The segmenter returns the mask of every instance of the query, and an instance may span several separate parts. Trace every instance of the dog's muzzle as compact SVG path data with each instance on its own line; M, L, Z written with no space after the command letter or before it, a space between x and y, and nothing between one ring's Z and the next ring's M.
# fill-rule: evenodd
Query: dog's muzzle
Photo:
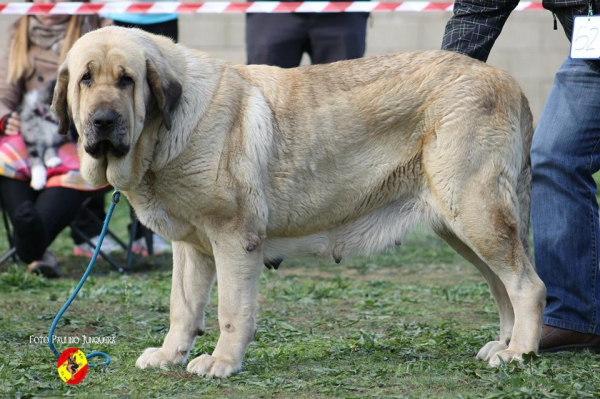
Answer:
M96 158L109 153L117 157L121 157L127 154L129 150L129 145L122 142L126 131L121 115L112 109L100 109L95 111L90 118L90 125L88 131L86 143L84 147L85 151L93 157Z

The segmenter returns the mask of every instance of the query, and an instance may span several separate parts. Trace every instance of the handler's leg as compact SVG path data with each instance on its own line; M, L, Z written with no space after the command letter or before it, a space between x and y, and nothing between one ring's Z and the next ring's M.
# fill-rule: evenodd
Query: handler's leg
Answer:
M215 349L212 355L204 354L190 362L188 366L188 371L204 375L219 377L225 377L241 369L243 359L247 345L253 340L256 329L255 323L258 307L257 299L259 278L263 265L263 246L258 236L245 237L237 235L220 235L213 242L213 249L217 270L218 292L218 314L221 334Z
M213 260L202 254L191 245L183 242L173 242L173 268L172 287L170 303L170 328L161 348L147 348L136 362L136 367L143 368L150 366L159 366L171 363L184 364L196 337L204 333L204 310L209 301L210 292L215 276L215 269Z
M544 315L544 324L589 335L585 338L592 341L593 335L600 336L600 271L598 266L600 255L600 227L598 221L597 187L593 176L600 168L600 75L582 60L566 60L556 74L554 84L534 135L531 153L533 172L532 204L531 213L533 230L535 262L538 273L547 286L547 305ZM581 342L546 342L542 340L540 350L553 349L551 345L571 345L586 346ZM582 336L578 335L576 339L581 340Z

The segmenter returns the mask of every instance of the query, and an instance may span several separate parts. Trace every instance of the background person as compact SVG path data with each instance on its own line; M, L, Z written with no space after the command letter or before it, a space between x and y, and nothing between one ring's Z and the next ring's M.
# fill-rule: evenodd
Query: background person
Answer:
M13 225L16 252L20 259L28 263L28 271L43 274L48 277L60 276L57 259L47 248L61 231L73 221L84 200L98 190L87 185L79 173L79 162L74 141L60 146L59 157L63 160L59 170L49 171L49 177L44 189L37 191L30 187L31 175L24 142L20 134L20 122L17 110L26 92L41 87L56 78L58 67L75 41L83 34L111 22L107 20L102 21L96 16L42 15L20 17L9 29L8 42L4 49L4 56L0 64L0 194L3 206ZM55 3L51 0L33 0L37 4Z
M363 57L366 47L366 27L369 14L360 12L350 12L346 13L246 13L246 40L247 60L248 64L263 64L289 68L299 66L305 52L309 55L312 64L320 64Z
M123 13L111 13L103 15L112 20L114 25L123 27L138 28L151 33L169 37L176 42L178 41L178 14L174 13L162 14L145 14ZM110 2L117 1L119 0L104 0L104 2ZM157 0L160 1L168 1L166 0Z

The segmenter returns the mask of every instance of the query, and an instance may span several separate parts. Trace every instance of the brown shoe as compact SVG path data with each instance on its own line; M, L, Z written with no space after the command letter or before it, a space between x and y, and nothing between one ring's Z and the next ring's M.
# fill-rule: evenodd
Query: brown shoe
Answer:
M578 351L588 349L593 352L600 353L600 335L581 333L576 331L564 329L544 324L542 328L541 338L539 346L539 352Z
M41 274L47 278L56 278L62 276L58 264L58 259L53 253L48 250L46 250L42 258L33 262L28 265L27 272L35 274Z

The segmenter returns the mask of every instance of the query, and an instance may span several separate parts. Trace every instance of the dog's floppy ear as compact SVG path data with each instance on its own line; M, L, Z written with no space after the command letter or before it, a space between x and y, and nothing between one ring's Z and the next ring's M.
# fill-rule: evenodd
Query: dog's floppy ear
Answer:
M59 126L59 132L61 135L65 135L69 132L70 120L68 112L67 95L67 91L69 79L69 73L65 62L60 67L56 84L54 90L54 95L52 104L52 108L55 113L56 114Z
M162 65L158 65L149 58L146 59L147 75L147 80L153 95L157 102L159 108L162 113L164 124L167 129L171 131L172 123L171 113L178 102L182 94L182 87L172 70L166 64Z

